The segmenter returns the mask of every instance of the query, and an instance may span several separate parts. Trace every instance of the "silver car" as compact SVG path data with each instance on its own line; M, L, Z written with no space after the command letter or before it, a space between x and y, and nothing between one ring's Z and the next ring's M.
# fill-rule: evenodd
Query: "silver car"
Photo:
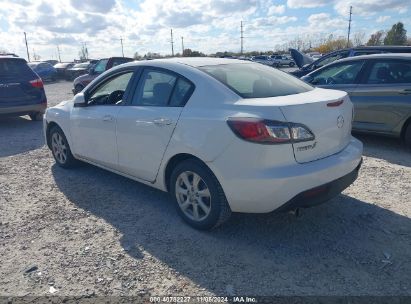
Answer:
M336 61L304 76L302 80L319 87L342 90L348 93L355 108L355 114L353 124L353 130L390 136L403 139L407 146L411 148L411 54L376 54L348 58Z
M252 61L266 65L270 66L274 66L275 65L273 60L267 55L257 55L252 57L251 60Z

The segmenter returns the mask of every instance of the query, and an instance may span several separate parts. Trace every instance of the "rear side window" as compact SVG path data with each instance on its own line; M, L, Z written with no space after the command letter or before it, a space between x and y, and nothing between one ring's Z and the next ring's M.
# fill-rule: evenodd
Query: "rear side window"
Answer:
M375 62L372 67L367 80L366 79L366 83L371 84L386 84L407 83L411 83L411 61L403 60L387 60L385 61Z
M0 59L0 78L10 78L10 77L29 74L30 76L34 73L32 71L24 60L8 59Z
M288 74L264 65L252 63L239 64L233 64L206 66L199 67L199 69L205 72L221 82L243 98L261 98L283 96L303 93L312 90L313 87L294 77Z
M184 78L179 78L177 82L172 95L170 101L169 105L175 107L184 106L186 102L191 95L194 89L194 87L191 83L186 80L182 79Z
M177 74L161 70L149 69L145 69L142 75L134 99L133 97L132 105L147 106L164 106L180 107L184 106L187 101L190 97L194 89L194 85L190 82Z
M133 104L144 106L165 106L167 105L173 90L175 84L177 80L177 77L169 73L161 71L153 70L145 70L142 75L136 98L133 99Z

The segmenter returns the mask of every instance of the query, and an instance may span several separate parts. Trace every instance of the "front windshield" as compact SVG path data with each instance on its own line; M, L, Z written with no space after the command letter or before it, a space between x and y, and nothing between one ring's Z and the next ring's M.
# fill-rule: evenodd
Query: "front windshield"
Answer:
M294 77L286 73L265 65L254 63L232 63L234 64L215 65L198 67L199 69L205 72L221 82L243 98L261 98L283 96L297 94L309 91L313 89L313 87Z

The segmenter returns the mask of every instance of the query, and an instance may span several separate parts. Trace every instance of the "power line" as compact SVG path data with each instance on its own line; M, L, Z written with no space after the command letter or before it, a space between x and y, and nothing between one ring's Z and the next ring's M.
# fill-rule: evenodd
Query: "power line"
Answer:
M243 42L244 38L243 33L244 33L243 28L243 21L241 21L240 26L240 31L241 45L241 49L240 53L243 54Z
M120 37L121 46L122 52L122 57L124 57L123 41L122 37Z
M28 62L30 62L30 58L28 45L27 41L26 32L24 32L25 40L26 47L27 55Z
M61 62L61 58L59 46L57 44L57 50L59 62Z
M171 28L171 41L172 55L174 58L174 46L173 35L173 31Z
M349 19L348 32L347 43L347 47L349 47L350 37L351 26L352 16L352 6L350 6Z
M184 38L182 35L181 39L182 47L182 58L184 55Z

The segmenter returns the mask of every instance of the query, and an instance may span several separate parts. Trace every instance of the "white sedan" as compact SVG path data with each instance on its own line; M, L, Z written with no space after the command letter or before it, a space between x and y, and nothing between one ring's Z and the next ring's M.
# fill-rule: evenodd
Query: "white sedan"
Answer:
M212 229L227 220L232 212L261 213L292 210L321 203L337 195L356 179L362 158L362 143L351 136L353 105L345 92L315 88L283 72L252 62L229 59L197 58L175 58L171 59L135 62L121 65L103 73L72 99L47 110L44 119L44 130L47 142L58 165L64 168L73 167L79 160L84 161L170 193L182 218L196 229Z

